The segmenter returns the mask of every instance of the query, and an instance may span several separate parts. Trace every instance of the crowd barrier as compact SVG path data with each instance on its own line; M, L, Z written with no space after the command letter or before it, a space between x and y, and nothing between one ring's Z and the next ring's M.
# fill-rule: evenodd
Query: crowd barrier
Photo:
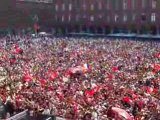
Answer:
M130 33L131 34L120 33L106 34L99 34L85 33L70 33L66 36L73 37L94 37L92 38L100 37L115 38L113 39L117 38L128 39L134 40L136 39L140 40L138 39L143 40L160 40L160 35L156 35L146 34L136 34L132 33L134 34Z

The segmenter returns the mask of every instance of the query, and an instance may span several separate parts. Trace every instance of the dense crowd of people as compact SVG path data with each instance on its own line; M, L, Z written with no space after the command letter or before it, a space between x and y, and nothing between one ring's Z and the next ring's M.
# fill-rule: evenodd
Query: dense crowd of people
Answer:
M123 39L95 38L56 38L42 37L34 38L27 36L9 36L0 38L0 98L4 104L11 104L12 108L8 114L8 117L16 112L22 111L28 109L31 115L36 115L37 113L50 114L63 117L70 120L116 120L126 119L127 120L156 120L160 119L160 42L131 40Z

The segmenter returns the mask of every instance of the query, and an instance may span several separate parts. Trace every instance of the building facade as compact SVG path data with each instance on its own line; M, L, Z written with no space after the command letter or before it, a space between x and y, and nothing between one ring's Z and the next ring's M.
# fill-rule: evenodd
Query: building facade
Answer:
M14 31L25 29L31 29L33 28L35 23L39 24L41 27L41 29L49 28L51 27L53 28L54 15L53 8L53 0L1 0L0 3L0 29L2 29L6 28L16 30Z
M13 26L22 27L20 28L32 26L36 19L42 28L55 28L56 33L60 33L64 34L74 32L84 32L104 34L116 32L131 33L141 33L141 34L145 33L158 34L160 30L160 0L12 0L13 4L8 4L12 7L9 8L14 10L11 11L16 13L16 14L14 19L10 20ZM6 24L1 25L1 20L0 22L0 26L5 26ZM12 1L10 0L1 0L4 1Z
M160 25L160 0L54 0L54 13L55 11L54 18L55 28L59 29L63 32L84 32L103 33L122 32L139 33L143 34L144 33L150 33L154 34L159 33Z
M33 26L35 22L39 24L40 26L41 24L42 29L46 28L53 27L54 21L53 23L54 19L53 4L53 0L16 0L15 10L19 11L20 12L21 12L22 17L20 18L24 18L24 20L29 21L25 23L28 23L28 26ZM23 20L21 21L23 22Z

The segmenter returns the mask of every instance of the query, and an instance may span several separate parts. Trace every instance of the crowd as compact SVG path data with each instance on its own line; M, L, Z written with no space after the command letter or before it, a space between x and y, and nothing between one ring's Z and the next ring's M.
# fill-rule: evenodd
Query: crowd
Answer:
M124 120L122 119L131 120L160 120L160 42L131 40L123 39L95 38L52 38L44 37L34 38L27 36L8 36L6 37L0 38L0 98L4 104L11 103L12 109L7 115L12 115L16 112L22 111L28 109L31 115L35 115L39 113L46 114L50 114L63 117L70 120Z

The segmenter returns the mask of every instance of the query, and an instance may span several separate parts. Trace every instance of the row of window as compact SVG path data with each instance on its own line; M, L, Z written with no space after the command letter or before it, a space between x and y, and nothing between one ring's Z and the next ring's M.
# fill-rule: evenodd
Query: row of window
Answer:
M73 20L73 16L72 15L68 15L67 17L63 15L62 14L61 18L57 16L55 16L56 21L61 21L59 20L60 18L62 23L63 22L65 21L65 23L67 19L69 23L71 20L79 21L81 17L81 19L88 19L92 22L96 21L95 20L95 16L93 15L92 15L88 17L87 15L79 16L81 15L76 15L74 19ZM119 14L115 14L114 17L114 22L119 22L121 19L123 22L127 22L128 21L130 17L125 14L122 16L117 15ZM156 23L156 13L152 13L150 17L150 21L154 23L155 21ZM143 22L144 21L147 19L145 14L141 14L141 18ZM133 14L131 17L132 21L135 21L137 17L136 14ZM107 16L106 19L107 17L107 22L110 22L113 17ZM103 16L102 15L98 15L98 19L102 19Z
M18 1L31 2L44 3L53 3L53 0L15 0Z
M122 4L122 6L120 2L121 2L120 0L107 0L105 1L107 2L103 3L100 1L99 0L98 4L91 3L89 7L88 6L86 3L82 3L81 7L80 5L76 6L77 10L80 6L84 11L87 10L89 8L91 10L96 10L94 9L102 10L104 6L108 11L111 7L112 7L116 9L117 10L121 7L123 8L123 10L131 9L135 10L137 5L138 4L141 4L139 3L137 3L135 0L121 0L123 1ZM56 11L63 10L61 11L69 10L69 11L73 10L73 6L74 6L76 5L71 3L67 4L63 3L61 5L57 4L55 4L55 9ZM150 7L153 9L156 9L157 4L157 0L152 0L151 3L152 4L148 3L148 1L146 0L142 0L141 5L141 8L146 8L148 4L151 5ZM106 3L106 5L104 4Z

